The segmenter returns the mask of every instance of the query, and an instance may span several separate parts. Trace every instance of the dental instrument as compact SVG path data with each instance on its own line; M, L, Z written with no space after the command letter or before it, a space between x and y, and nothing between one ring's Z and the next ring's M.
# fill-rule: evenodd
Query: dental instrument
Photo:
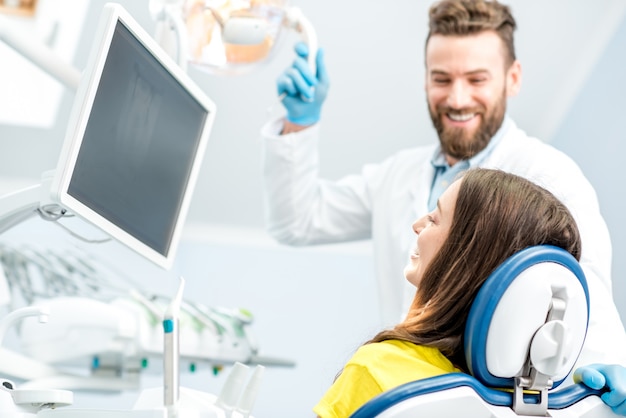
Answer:
M180 387L179 352L180 343L179 316L180 307L182 300L184 285L184 279L180 276L178 289L175 296L165 312L163 321L164 341L164 350L163 354L164 366L164 406L166 407L168 418L176 418L178 415L178 407Z

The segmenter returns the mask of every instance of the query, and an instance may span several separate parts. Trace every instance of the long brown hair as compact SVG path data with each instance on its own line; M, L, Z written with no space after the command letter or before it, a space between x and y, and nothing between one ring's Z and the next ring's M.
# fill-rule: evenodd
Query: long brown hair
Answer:
M449 234L438 254L427 267L406 319L394 328L378 333L370 342L397 339L437 348L459 368L466 370L463 348L463 334L470 307L477 292L490 273L514 253L531 246L547 244L563 248L579 260L581 251L580 235L573 217L565 206L547 190L519 176L492 169L470 169L462 177Z
M431 36L437 34L459 36L471 35L490 30L495 31L503 42L505 47L506 58L505 62L510 66L516 59L513 34L516 27L516 23L508 6L502 4L495 0L491 1L483 0L444 0L436 3L429 10L429 33L426 40L426 46Z

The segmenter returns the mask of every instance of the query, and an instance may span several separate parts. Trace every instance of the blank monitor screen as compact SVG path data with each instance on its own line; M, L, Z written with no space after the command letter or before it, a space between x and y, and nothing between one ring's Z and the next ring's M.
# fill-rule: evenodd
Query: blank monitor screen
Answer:
M72 146L77 148L72 158L67 158L63 170L67 179L61 187L61 202L73 211L92 221L122 241L126 241L126 234L165 258L169 258L175 234L193 183L191 178L199 163L198 153L203 151L202 143L208 135L209 118L212 109L204 98L198 99L198 92L181 83L181 74L174 74L138 36L137 30L131 31L118 15L111 37L99 55L105 54L103 65L93 64L96 73L89 84L97 83L93 96L87 91L84 102L79 104L82 109L76 114L77 120L71 140ZM86 123L80 123L81 117L86 119Z

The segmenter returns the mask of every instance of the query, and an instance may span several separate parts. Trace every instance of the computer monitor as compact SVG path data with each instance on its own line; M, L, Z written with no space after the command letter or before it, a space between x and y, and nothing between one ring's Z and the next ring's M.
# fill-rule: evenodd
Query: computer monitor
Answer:
M166 269L171 267L188 209L215 114L215 105L120 5L110 3L105 5L96 35L96 39L78 88L65 139L51 186L51 199L64 209L85 219L151 261Z

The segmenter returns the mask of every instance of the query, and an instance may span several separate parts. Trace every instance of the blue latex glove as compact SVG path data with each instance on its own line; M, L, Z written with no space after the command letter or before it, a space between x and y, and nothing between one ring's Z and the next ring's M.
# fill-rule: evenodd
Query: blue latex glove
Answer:
M317 75L313 73L307 62L308 46L300 41L294 48L297 56L293 64L280 75L277 80L278 95L286 94L282 102L287 111L287 120L296 124L306 126L317 123L320 118L322 105L327 95L329 86L328 76L326 71L322 48L317 51L316 61Z
M607 391L601 395L601 399L618 415L626 416L626 367L618 365L594 364L578 368L574 373L573 377L575 382L581 382L593 389L606 389Z

